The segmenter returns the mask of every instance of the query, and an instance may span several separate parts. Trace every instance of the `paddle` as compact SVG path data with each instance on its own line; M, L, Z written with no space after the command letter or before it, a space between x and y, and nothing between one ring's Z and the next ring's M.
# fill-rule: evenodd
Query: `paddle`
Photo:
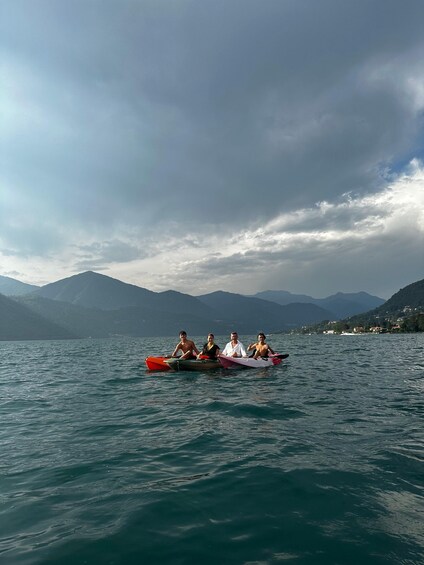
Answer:
M262 359L274 358L281 359L285 359L289 357L289 354L271 354L268 356L261 356ZM253 356L249 357L252 358L252 357Z

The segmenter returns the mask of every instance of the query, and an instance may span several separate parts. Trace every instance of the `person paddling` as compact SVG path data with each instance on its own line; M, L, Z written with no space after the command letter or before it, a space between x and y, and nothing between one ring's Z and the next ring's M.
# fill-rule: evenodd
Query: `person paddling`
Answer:
M270 346L266 342L266 337L264 333L260 332L257 337L258 341L257 343L252 343L248 345L247 351L254 350L253 357L254 359L258 359L260 357L268 357L270 353L274 355L274 352Z
M177 357L178 351L182 351L181 359L191 359L196 358L199 352L196 346L192 340L187 339L187 334L183 329L179 334L180 340L171 356L173 357Z

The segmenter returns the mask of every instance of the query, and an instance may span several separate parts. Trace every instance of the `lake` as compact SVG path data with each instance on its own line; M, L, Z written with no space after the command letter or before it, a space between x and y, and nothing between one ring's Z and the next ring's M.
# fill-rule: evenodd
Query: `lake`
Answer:
M313 336L268 336L268 342L278 352L291 354L280 366L259 370L222 370L200 373L149 373L144 366L144 357L171 352L179 337L31 342L0 342L0 562L6 564L100 564L104 565L161 564L424 564L424 334L405 335ZM246 346L254 336L239 336ZM229 337L216 337L222 348ZM200 346L206 339L190 336Z

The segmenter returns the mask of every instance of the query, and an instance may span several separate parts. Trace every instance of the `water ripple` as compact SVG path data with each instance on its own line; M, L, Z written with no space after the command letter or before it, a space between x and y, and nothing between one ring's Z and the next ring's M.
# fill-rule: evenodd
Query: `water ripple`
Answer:
M278 563L285 561L301 564L421 564L424 560L424 488L423 484L424 440L424 391L423 335L406 336L363 336L359 339L334 336L272 336L272 345L291 354L282 365L259 371L216 371L212 373L148 373L141 360L150 353L169 352L176 341L162 338L8 343L0 344L4 360L0 366L0 433L1 461L0 558L7 564L119 564L159 563Z

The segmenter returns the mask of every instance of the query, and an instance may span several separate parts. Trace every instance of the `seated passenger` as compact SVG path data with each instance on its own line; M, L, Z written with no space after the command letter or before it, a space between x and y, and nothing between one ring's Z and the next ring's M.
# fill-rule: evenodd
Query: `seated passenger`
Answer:
M237 332L231 332L231 341L227 343L221 354L232 357L247 357L246 351L242 343L238 340L238 336Z
M198 356L198 358L204 358L206 357L210 359L217 359L220 348L214 341L214 334L210 333L207 338L208 342L203 345L202 351Z
M274 352L269 345L265 342L266 338L265 334L261 332L257 335L258 343L251 343L248 347L248 351L254 350L253 357L254 359L258 359L260 357L268 357L270 353L274 355Z
M177 357L178 350L182 352L181 359L195 359L199 352L196 346L193 341L187 339L187 333L182 330L179 335L180 340L171 356L173 357Z

